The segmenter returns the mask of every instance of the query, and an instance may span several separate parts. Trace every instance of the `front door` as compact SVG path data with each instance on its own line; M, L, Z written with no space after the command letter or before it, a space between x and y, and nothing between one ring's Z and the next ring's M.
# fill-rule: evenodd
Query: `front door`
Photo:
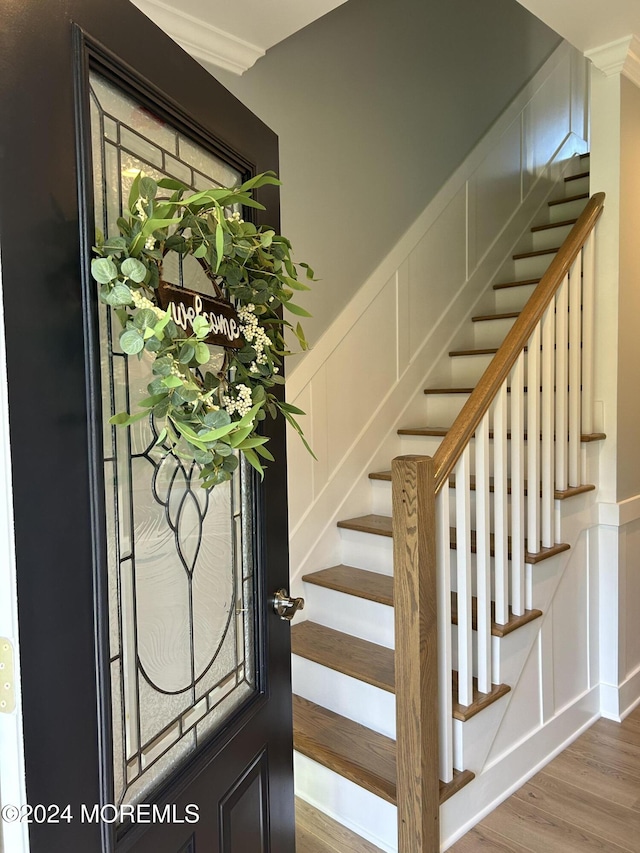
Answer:
M31 853L263 853L293 852L293 798L288 624L273 613L272 593L288 584L284 435L281 424L268 427L276 463L269 467L263 484L242 465L231 483L203 492L193 466L157 452L152 421L124 429L108 425L111 414L133 406L148 382L148 364L120 352L108 307L99 304L89 270L96 226L112 235L133 177L141 171L153 178L172 177L192 187L231 186L267 169L277 171L277 141L273 133L126 0L28 0L19 4L3 0L0 40L0 239L5 307L28 803L21 816L29 821ZM207 291L197 265L182 264L170 271L173 282ZM268 212L255 214L278 229L278 195L271 186L257 193Z

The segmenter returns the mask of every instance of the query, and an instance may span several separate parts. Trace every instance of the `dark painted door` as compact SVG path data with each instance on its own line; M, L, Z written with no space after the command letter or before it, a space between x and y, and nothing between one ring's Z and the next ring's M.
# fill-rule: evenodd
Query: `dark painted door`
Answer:
M158 853L287 853L294 848L289 647L289 626L273 613L271 594L288 583L284 434L280 426L269 426L275 459L262 485L244 470L231 488L216 487L208 496L198 488L195 472L172 457L161 458L149 450L149 426L129 431L109 428L108 415L132 402L144 379L144 365L118 352L106 307L99 306L89 269L95 225L111 231L133 174L141 170L153 177L171 175L199 189L214 182L225 185L278 166L276 136L126 0L2 0L0 35L0 241L6 324L28 801L39 809L30 826L31 853L92 853L130 850ZM266 221L278 228L278 194L266 186L258 197L267 206ZM198 289L197 274L185 266L174 274Z

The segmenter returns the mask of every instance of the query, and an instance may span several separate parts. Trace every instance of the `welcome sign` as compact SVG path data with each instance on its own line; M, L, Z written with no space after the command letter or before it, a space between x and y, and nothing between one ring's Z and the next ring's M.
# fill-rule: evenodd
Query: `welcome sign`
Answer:
M161 282L157 290L160 307L171 312L171 319L183 330L190 332L192 320L198 315L203 317L211 326L211 331L205 339L206 343L231 348L242 348L245 342L240 330L239 318L233 305L225 300L211 297L188 289Z

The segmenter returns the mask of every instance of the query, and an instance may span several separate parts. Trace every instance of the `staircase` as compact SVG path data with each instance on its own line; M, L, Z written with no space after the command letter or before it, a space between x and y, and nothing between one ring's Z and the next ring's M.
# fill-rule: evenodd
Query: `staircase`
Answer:
M555 573L561 573L570 544L561 538L563 507L596 487L588 481L586 447L604 439L576 409L579 387L589 382L588 368L577 360L576 329L591 322L588 310L576 311L575 293L583 274L574 266L566 282L510 372L490 409L469 436L464 453L452 465L438 499L438 538L442 560L438 567L440 704L439 797L441 805L470 783L481 770L544 613L536 604L536 567L549 561ZM387 850L414 853L419 849L398 848L396 838L396 750L392 480L391 470L370 471L371 513L340 521L343 564L304 575L308 620L292 627L294 731L297 786L302 797ZM462 330L446 360L434 371L440 380L424 390L423 421L398 428L402 452L438 458L439 444L460 430L458 416L494 357L506 336L572 230L589 197L588 155L581 155L563 184L492 287L490 299ZM553 435L569 434L567 441L554 441ZM550 356L552 350L570 353L565 357ZM527 629L525 642L513 639ZM588 393L582 409L592 407ZM575 437L576 416L581 424Z

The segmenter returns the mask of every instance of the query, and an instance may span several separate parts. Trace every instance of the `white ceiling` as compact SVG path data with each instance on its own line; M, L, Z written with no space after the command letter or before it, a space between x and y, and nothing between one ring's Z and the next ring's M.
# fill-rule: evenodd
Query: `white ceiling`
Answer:
M640 0L517 0L526 8L579 49L586 52L631 35L640 36Z
M252 66L269 48L346 2L346 0L132 0L137 6L196 59L212 69L218 67L240 74ZM517 0L526 8L585 53L633 35L640 38L640 0Z

